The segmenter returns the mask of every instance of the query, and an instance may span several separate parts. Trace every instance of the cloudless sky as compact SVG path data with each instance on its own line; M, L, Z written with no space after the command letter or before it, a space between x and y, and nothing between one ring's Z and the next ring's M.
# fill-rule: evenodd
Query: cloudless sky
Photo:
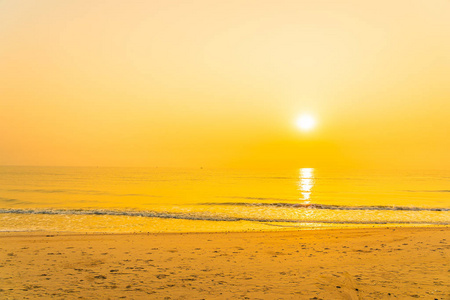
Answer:
M450 0L399 1L242 1L44 1L2 0L0 7L0 165L147 166L196 167L370 167L450 169ZM295 125L296 118L305 112L315 116L318 126L309 132L301 132Z

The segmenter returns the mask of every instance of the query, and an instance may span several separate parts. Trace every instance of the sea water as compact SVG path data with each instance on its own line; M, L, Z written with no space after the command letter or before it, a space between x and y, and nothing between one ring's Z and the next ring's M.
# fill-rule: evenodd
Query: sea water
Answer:
M450 171L405 171L333 170L310 168L296 168L277 171L206 169L117 168L75 167L19 167L5 166L0 168L0 231L53 231L76 232L181 232L314 229L344 227L412 226L448 226L450 222Z

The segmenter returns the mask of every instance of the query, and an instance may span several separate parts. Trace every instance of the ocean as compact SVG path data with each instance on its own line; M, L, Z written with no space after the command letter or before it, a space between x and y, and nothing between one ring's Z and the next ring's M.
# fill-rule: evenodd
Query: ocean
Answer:
M252 170L196 169L76 167L30 167L2 166L0 170L0 231L93 232L203 232L316 229L358 227L423 226L450 226L450 171L405 171L331 170L316 168L305 168L275 171Z

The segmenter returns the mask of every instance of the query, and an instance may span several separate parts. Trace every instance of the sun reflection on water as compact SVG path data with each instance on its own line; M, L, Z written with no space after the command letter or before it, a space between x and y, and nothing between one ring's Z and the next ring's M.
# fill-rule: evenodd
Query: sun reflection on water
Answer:
M312 168L301 168L299 171L299 177L298 188L302 196L299 200L302 200L304 204L310 204L311 202L311 196L312 190L314 186L314 169Z

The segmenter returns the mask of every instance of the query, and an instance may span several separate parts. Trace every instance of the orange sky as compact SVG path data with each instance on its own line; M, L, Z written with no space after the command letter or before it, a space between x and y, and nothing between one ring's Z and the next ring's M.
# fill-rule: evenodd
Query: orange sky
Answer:
M450 2L446 0L420 1L246 1L10 1L0 1L0 165L92 165L96 166L247 167L376 167L450 169ZM295 126L296 117L306 111L317 117L318 128L303 134Z

